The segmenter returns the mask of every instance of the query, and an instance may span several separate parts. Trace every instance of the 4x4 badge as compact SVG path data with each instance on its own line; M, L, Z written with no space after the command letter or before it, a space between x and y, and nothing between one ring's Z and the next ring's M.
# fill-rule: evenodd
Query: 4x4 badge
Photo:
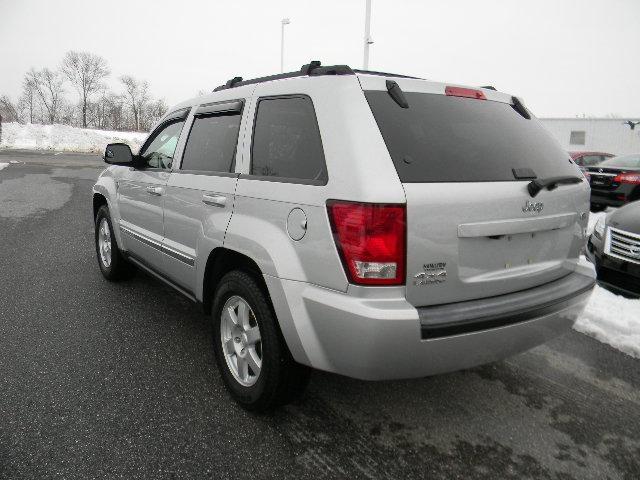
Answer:
M419 286L442 283L446 281L447 272L446 269L446 262L441 262L437 263L423 264L423 271L418 273L414 277L414 285Z
M523 213L524 212L534 212L539 213L543 210L544 206L544 202L536 202L534 203L527 200L525 204L522 208Z

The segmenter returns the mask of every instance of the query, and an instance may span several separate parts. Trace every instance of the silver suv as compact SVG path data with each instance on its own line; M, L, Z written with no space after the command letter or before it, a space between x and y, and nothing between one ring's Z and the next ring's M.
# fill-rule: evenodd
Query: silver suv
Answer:
M164 117L135 156L124 143L106 146L105 161L110 164L92 189L96 247L101 271L109 281L125 278L134 264L201 305L213 318L213 346L221 375L234 398L248 409L263 410L288 402L304 389L311 367L364 380L421 377L495 361L538 345L568 329L585 306L594 283L594 270L578 262L585 241L590 189L581 172L518 98L488 87L468 88L390 74L352 70L346 66L321 66L314 61L297 72L244 81L237 76L211 93L177 105Z

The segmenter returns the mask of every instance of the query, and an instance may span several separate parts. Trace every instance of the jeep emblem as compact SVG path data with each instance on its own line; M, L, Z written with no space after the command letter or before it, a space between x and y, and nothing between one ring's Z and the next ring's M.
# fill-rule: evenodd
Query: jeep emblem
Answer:
M525 204L522 208L522 211L526 213L527 212L532 212L539 213L543 210L544 206L544 202L536 202L534 203L527 200Z

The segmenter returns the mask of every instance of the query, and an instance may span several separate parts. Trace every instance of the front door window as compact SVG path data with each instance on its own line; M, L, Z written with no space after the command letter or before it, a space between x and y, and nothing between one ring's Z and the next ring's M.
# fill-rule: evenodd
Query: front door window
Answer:
M179 137L185 120L179 120L161 126L154 132L141 151L140 156L144 160L146 168L171 169L174 155Z

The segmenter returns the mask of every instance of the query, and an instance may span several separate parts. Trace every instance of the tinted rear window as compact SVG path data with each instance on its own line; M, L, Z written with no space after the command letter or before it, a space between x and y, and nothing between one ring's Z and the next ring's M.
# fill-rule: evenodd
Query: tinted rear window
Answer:
M600 167L604 167L611 168L609 167L632 168L640 168L640 155L626 155L628 156L623 156L611 158L605 161L598 165Z
M410 108L402 109L386 91L366 91L365 94L402 182L459 182L514 181L513 168L531 168L539 178L576 174L575 167L568 162L569 156L535 118L528 120L524 118L509 104L432 94L404 92Z
M189 170L215 172L231 172L234 166L235 154L241 117L239 114L227 115L203 116L195 118L186 144L181 167L182 170Z

